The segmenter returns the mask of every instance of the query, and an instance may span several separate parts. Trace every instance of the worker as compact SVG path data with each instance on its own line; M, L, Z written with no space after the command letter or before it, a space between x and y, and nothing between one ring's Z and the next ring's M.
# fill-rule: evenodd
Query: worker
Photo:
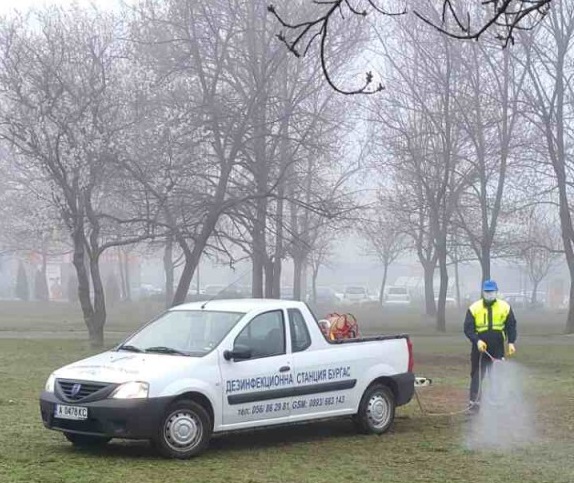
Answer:
M466 336L472 343L471 358L471 375L469 408L471 412L478 412L480 405L480 387L486 371L492 363L492 358L501 359L505 357L505 342L508 342L506 355L511 356L516 352L515 342L517 337L516 320L511 307L507 302L498 298L498 286L494 280L487 280L483 283L482 292L482 298L469 306L464 322L464 332Z

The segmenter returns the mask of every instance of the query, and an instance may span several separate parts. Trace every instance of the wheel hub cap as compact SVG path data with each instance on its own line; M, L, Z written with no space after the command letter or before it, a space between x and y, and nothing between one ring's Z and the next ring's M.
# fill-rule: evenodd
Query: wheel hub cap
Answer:
M371 423L374 427L380 428L386 424L390 413L388 404L386 400L380 395L376 394L370 399L368 407L368 416Z
M187 449L194 446L201 439L202 433L202 429L194 415L186 412L179 412L172 415L166 423L165 431L166 439L171 446L178 450Z

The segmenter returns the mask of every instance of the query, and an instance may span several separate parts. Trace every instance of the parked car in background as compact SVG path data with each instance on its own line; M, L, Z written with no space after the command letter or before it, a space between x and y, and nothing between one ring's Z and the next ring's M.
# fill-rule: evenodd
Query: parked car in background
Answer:
M285 300L293 300L294 298L294 287L290 286L281 286L280 291L280 299Z
M447 296L445 300L445 307L448 308L455 308L457 307L457 303L455 298ZM435 297L435 303L438 304L438 297Z
M322 286L316 287L316 296L315 303L323 305L334 305L339 304L340 300L335 291L330 287ZM308 297L310 302L313 302L313 295L311 292Z
M360 286L347 286L344 291L343 296L343 303L360 303L365 302L370 300L367 288Z
M411 298L407 288L398 286L389 286L385 291L383 299L383 305L392 306L406 306L411 304Z
M538 296L541 298L537 298L537 302L534 304L532 304L531 299L531 294L507 293L503 294L503 298L515 309L535 308L540 308L544 307L544 302L542 293Z
M164 293L164 289L153 285L151 284L141 284L140 287L139 291L140 297L148 297L156 295L161 295Z
M244 298L248 296L239 286L209 285L205 287L204 295L205 299L225 299L230 298L239 299Z

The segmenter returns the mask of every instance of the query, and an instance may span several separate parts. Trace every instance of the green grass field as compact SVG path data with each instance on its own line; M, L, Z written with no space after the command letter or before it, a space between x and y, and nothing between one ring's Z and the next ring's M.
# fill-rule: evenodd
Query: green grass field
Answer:
M538 439L527 446L507 451L486 450L472 451L465 449L464 436L469 424L467 416L425 417L414 402L398 410L395 424L390 432L382 436L357 436L352 424L344 420L277 428L219 436L214 440L206 453L190 461L161 460L145 442L114 441L101 450L76 450L60 434L44 429L41 423L37 398L49 373L56 368L92 353L83 340L44 340L0 339L0 482L138 482L340 482L471 482L570 483L574 481L574 468L571 464L574 447L574 383L571 378L574 371L574 338L555 335L541 337L537 328L532 335L520 338L517 360L528 369L527 383L528 395L537 408ZM416 373L433 378L434 385L420 391L424 405L431 411L455 411L465 406L467 394L468 346L460 337L432 335L418 319L410 325L414 330ZM68 317L68 326L82 331L81 322L60 307L60 313L22 312L13 308L11 317L0 311L0 332L18 321L25 331L59 329L63 318ZM123 322L112 322L121 332L137 325L141 321L132 311ZM547 334L558 334L561 328L552 325ZM139 313L149 315L149 308L141 308Z

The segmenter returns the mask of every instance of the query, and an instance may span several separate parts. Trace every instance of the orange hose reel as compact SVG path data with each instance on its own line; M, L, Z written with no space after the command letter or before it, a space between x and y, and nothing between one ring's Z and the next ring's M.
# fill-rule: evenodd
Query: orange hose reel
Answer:
M359 337L359 330L357 321L354 315L349 313L345 314L331 313L326 318L330 323L329 335L328 336L329 340L335 340L350 339Z

